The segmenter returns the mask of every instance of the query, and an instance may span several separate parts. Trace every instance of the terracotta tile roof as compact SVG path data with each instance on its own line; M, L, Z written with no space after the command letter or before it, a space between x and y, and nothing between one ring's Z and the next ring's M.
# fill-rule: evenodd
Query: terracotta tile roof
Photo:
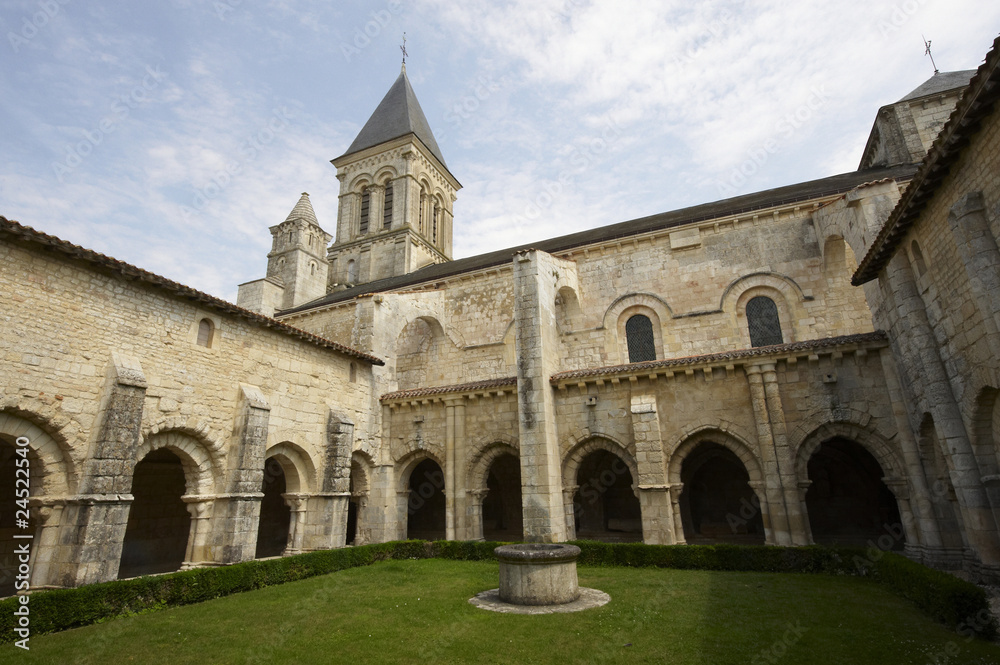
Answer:
M719 353L685 357L563 372L551 376L550 382L554 384L592 377L631 374L643 375L658 370L702 364L707 364L766 356L782 356L826 348L856 344L867 344L887 341L885 332L877 331L872 333L858 334L731 351Z
M82 247L0 216L0 236L8 241L30 245L34 248L59 254L64 257L84 262L103 271L131 281L138 281L177 298L193 302L207 309L229 316L234 316L261 327L265 327L320 347L328 349L377 365L384 365L384 361L376 357L307 332L225 301L116 259Z
M964 148L980 126L982 119L993 111L1000 94L1000 37L997 37L983 64L969 83L969 87L957 104L955 109L937 137L907 188L852 277L852 284L857 286L874 279L890 260L908 230L918 218L940 184L948 174L951 166L960 156Z
M399 391L385 394L381 396L381 401L389 401L445 394L454 393L473 392L517 385L517 377L504 378L444 386Z

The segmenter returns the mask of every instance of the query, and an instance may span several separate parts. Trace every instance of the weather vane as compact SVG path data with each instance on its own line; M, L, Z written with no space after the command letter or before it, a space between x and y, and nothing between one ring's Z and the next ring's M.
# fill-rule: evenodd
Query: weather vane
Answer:
M404 30L402 41L402 45L400 46L402 53L402 63L405 67L406 56L408 55L405 44L406 44L406 39L405 32Z
M934 74L938 74L939 72L938 68L936 67L931 50L931 41L926 40L922 34L922 38L925 44L925 55L929 56L931 61L934 68Z

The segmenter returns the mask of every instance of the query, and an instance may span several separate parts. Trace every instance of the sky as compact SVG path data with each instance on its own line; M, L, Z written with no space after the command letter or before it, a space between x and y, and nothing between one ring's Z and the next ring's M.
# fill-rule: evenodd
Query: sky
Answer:
M399 73L405 31L408 75L450 170L463 186L455 203L454 259L856 169L878 108L901 98L934 74L922 38L931 40L933 57L940 71L976 69L1000 30L1000 4L989 0L689 1L659 0L394 0L367 2L268 0L165 0L143 3L70 0L1 1L0 10L0 215L234 302L238 284L264 276L271 237L267 227L283 222L302 192L309 192L320 223L330 234L336 230L339 183L330 160L344 153Z

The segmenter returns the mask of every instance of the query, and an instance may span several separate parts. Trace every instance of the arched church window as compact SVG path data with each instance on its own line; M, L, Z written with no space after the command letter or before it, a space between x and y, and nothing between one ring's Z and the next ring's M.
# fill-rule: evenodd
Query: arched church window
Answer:
M391 228L392 224L393 192L393 182L386 182L385 189L383 211L383 228L387 229Z
M197 340L197 344L203 347L210 348L213 334L214 326L211 320L204 317L199 323Z
M919 244L915 238L911 244L911 252L918 276L922 276L926 271L926 263L919 245Z
M758 296L749 300L746 305L746 314L752 347L757 347L782 344L783 340L777 306L773 300L765 296Z
M418 228L420 234L426 234L426 215L425 211L427 206L427 198L426 191L421 187L420 198Z
M370 191L366 188L362 190L360 222L359 227L359 233L363 235L368 233L369 228L370 206Z
M357 283L358 271L357 262L352 259L348 261L347 268L347 281L349 284L353 284Z
M646 315L637 314L626 320L625 329L630 363L656 360L656 353L653 329L651 321Z
M431 238L433 243L437 243L438 225L439 221L440 209L439 205L436 202L433 209L432 222L432 229Z

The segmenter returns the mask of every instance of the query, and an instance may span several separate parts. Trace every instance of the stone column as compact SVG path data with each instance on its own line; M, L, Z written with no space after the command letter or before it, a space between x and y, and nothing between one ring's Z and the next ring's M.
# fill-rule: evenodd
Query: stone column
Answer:
M987 219L982 193L977 191L966 194L952 206L948 217L978 310L982 316L988 339L990 351L994 358L1000 358L1000 251Z
M810 545L815 544L812 534L809 520L808 509L806 502L806 498L809 488L813 482L807 478L805 479L799 479L797 484L798 492L799 509L802 516L803 527L807 542L803 544Z
M60 539L61 543L75 543L75 550L68 558L56 583L63 586L77 586L116 579L132 497L131 488L147 384L139 360L114 352L106 380L97 425L81 475L80 495L68 501L61 515L64 525ZM71 570L73 562L77 562L76 570Z
M574 271L576 265L536 250L517 253L513 259L514 287L514 320L516 339L518 390L518 410L524 535L528 542L560 542L565 540L568 532L561 474L561 459L555 413L555 399L549 379L558 368L560 345L555 319L556 277L563 271Z
M904 477L884 477L882 480L893 494L896 500L899 511L901 522L902 532L905 538L904 543L915 542L918 540L917 524L910 506L908 480Z
M761 514L762 523L765 529L765 535L766 543L770 542L771 538L768 534L769 526L771 523L770 508L768 503L766 485L765 481L761 480L752 480L747 483L755 494Z
M943 547L939 526L935 518L931 498L918 447L910 427L907 417L895 364L890 351L882 349L879 353L882 364L888 395L890 399L900 448L906 468L905 472L909 483L913 490L911 496L915 521L913 537L907 531L907 548L912 549L918 546L939 549Z
M215 500L215 496L185 495L181 497L191 517L190 529L185 559L180 570L185 570L202 566L212 561L208 545L209 541L212 515Z
M290 509L291 515L287 545L282 555L286 556L301 553L302 549L306 511L308 503L308 494L285 493L281 495L285 503Z
M566 526L565 540L572 540L576 538L575 523L575 506L573 501L575 494L580 487L577 485L563 487L563 502L564 518Z
M878 303L878 308L887 312L890 319L894 353L901 359L897 364L907 386L920 386L923 392L912 401L919 408L931 412L943 453L950 461L948 469L962 514L967 540L982 562L988 566L1000 566L1000 547L994 513L978 470L978 463L932 329L905 253L897 251L880 276L880 282L885 281L882 291L888 303Z
M444 490L446 503L445 518L446 540L455 540L457 517L456 494L456 477L457 473L456 466L455 404L454 400L449 400L445 402L446 422L446 432L445 441L446 455L444 472L445 478L445 486Z
M227 457L226 493L218 498L217 512L220 518L215 522L212 547L207 559L219 563L233 563L251 560L255 557L263 486L264 458L269 422L270 406L259 387L241 384L233 444Z
M483 503L488 494L488 490L484 489L477 489L467 491L468 501L468 540L484 540L484 535L482 521L482 511Z
M778 467L792 542L795 546L808 545L811 539L810 534L806 532L803 506L799 494L795 460L787 439L785 420L775 365L771 363L764 363L761 368L768 418L775 450L775 460Z
M767 544L787 546L793 545L788 517L784 502L784 497L774 440L770 425L761 366L747 365L745 371L749 385L752 405L758 433L758 444L763 464L765 502L762 502L762 516ZM763 510L766 503L767 509Z
M684 532L682 517L679 503L680 497L683 491L683 483L674 483L667 486L673 519L674 544L686 544L686 540Z

